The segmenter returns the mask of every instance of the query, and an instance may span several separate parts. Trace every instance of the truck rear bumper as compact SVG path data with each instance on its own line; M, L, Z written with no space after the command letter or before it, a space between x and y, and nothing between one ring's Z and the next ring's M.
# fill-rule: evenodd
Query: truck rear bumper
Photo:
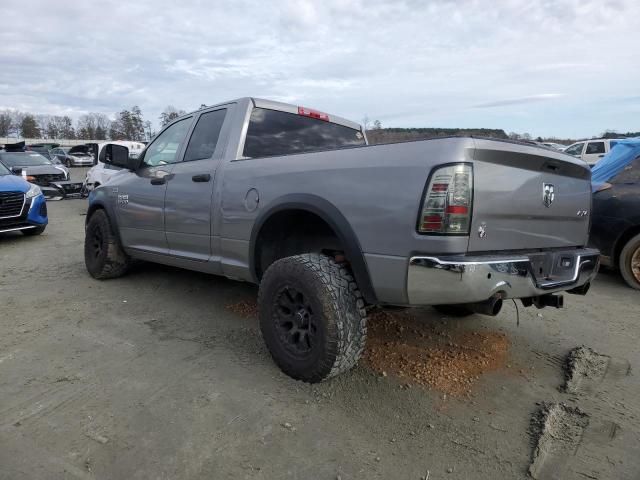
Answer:
M415 256L410 258L407 279L407 292L410 305L460 304L465 303L482 302L497 294L505 298L529 298L580 287L591 282L596 275L599 263L599 251L595 249L575 249L569 250L542 252L535 252L510 256L468 256L462 255L437 257L433 256Z

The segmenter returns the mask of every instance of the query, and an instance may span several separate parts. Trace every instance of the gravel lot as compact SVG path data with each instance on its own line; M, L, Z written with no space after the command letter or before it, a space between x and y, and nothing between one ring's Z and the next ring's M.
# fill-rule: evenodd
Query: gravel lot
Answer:
M587 297L565 296L565 310L520 308L520 326L512 302L495 318L476 316L461 320L445 318L430 309L388 313L395 319L410 314L413 325L449 339L440 348L468 348L472 338L499 338L501 349L493 369L477 369L463 396L442 388L442 376L415 382L396 367L384 371L384 358L372 351L355 371L314 387L290 380L275 367L264 347L252 309L257 291L255 286L162 266L142 264L124 278L103 282L92 280L85 271L83 257L85 199L49 202L50 224L43 236L28 239L18 234L0 234L0 479L36 479L89 478L112 479L270 478L313 479L528 478L530 465L536 478L591 479L640 479L640 385L636 371L640 361L640 293L627 288L615 273L602 272ZM570 350L584 344L599 353L598 364L565 390L565 359ZM433 347L431 334L411 336L411 349ZM380 335L388 327L376 322L374 348L385 347ZM393 339L407 343L404 331ZM373 322L387 321L379 312ZM84 169L74 169L74 176L83 176Z

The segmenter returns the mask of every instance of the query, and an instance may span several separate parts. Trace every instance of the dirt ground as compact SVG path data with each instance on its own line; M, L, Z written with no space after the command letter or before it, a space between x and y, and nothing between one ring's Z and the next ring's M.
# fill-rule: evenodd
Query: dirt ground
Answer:
M293 381L277 369L263 345L255 315L255 286L162 266L142 264L122 279L100 282L90 279L83 264L84 199L49 203L50 225L41 237L29 238L16 234L0 234L0 479L326 479L494 479L499 478L640 479L640 383L636 372L640 361L640 293L627 288L614 272L602 272L587 297L565 296L565 310L519 308L520 326L511 301L497 317L447 318L430 309L373 312L366 355L354 371L316 386ZM579 350L566 362L569 351L583 344L598 353L587 367L574 367L591 350ZM573 367L575 379L565 377L568 365Z

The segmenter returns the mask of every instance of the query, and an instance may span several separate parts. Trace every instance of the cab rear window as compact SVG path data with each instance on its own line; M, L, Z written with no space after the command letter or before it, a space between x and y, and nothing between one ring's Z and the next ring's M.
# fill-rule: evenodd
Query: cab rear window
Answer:
M252 112L245 141L244 156L252 158L270 156L276 156L325 150L329 150L361 146L365 146L365 139L360 131L352 128L318 119L291 113L261 108L254 108Z

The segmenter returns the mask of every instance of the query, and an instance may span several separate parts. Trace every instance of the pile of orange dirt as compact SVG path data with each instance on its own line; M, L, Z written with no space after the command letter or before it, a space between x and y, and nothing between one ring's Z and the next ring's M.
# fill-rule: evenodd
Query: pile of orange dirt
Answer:
M391 311L379 310L371 313L369 317L367 346L364 355L365 362L376 372L383 375L392 374L407 382L420 384L453 396L470 395L471 388L481 375L504 367L508 358L509 341L505 334L500 332L462 331L453 330L442 322L429 319L420 320L408 311Z
M226 305L225 308L242 317L248 319L252 319L257 318L258 314L257 303L254 301L247 301L243 300L236 303Z

